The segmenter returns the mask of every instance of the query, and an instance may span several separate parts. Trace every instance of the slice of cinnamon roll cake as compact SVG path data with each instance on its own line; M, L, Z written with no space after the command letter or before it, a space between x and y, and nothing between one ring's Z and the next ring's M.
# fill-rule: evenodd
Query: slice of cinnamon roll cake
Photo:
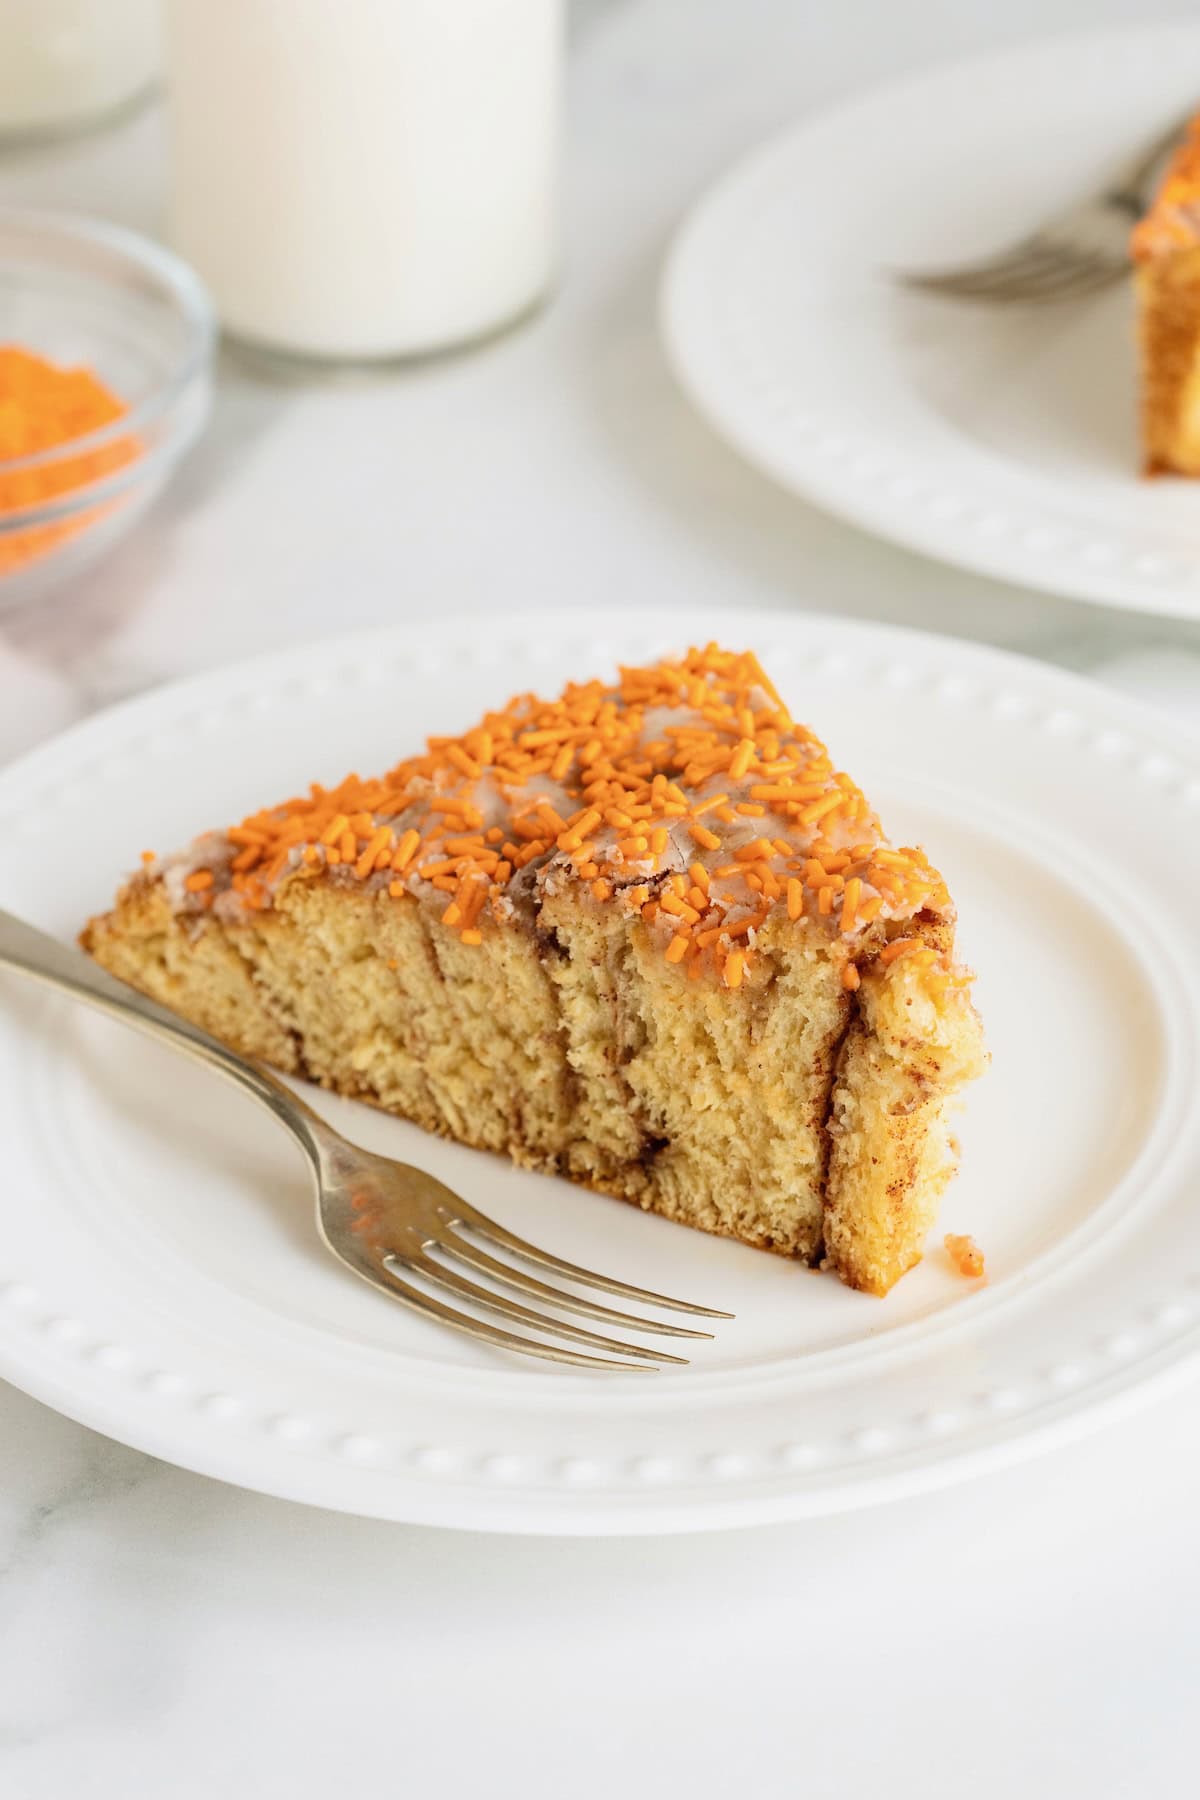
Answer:
M956 1159L947 1120L952 1100L986 1063L968 972L954 959L954 904L922 850L892 846L861 791L787 708L754 657L709 646L685 657L570 686L552 701L523 694L460 735L440 737L381 777L313 789L146 864L81 940L100 963L247 1054L460 1140L630 1201L675 1220L811 1263L825 1261L850 1285L882 1294L919 1258Z

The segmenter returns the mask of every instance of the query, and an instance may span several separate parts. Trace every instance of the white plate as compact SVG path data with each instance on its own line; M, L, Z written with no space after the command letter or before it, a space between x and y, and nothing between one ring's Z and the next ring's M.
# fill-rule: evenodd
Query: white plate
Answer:
M394 1519L532 1532L649 1532L732 1525L836 1510L944 1481L1065 1438L1180 1372L1200 1348L1200 1113L1195 1106L1200 992L1200 761L1149 714L1073 677L959 643L816 617L647 615L516 618L464 648L460 625L402 630L299 649L159 692L90 721L0 775L0 903L67 936L103 904L143 846L165 847L317 777L385 767L428 732L457 725L530 683L542 688L711 636L756 645L799 715L815 720L900 834L928 842L956 894L995 1063L964 1118L964 1166L938 1228L974 1232L987 1251L990 1283L976 1292L936 1250L882 1302L791 1264L694 1233L323 1095L319 1105L362 1141L425 1166L526 1235L638 1283L737 1311L687 1370L651 1378L581 1376L503 1360L410 1314L342 1273L316 1244L305 1175L288 1141L251 1103L181 1058L10 975L0 978L0 1375L85 1423L179 1464L274 1494Z
M784 134L737 166L697 207L677 239L666 274L661 313L668 352L683 386L721 434L784 485L863 527L940 559L1040 589L1150 611L1200 618L1200 487L1190 482L1139 478L1130 290L1126 285L1084 302L1036 308L975 306L903 292L890 282L889 268L955 265L998 251L1064 204L1090 191L1124 154L1146 143L1200 95L1200 27L1168 25L1071 37L944 68L873 94Z

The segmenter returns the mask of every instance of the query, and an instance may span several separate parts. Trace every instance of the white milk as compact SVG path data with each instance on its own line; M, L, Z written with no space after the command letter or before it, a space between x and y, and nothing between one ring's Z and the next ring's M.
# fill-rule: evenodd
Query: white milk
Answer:
M168 57L172 147L170 236L207 282L225 325L237 336L287 351L333 358L372 358L420 353L478 337L516 317L546 291L554 265L562 0L169 0Z
M0 138L72 129L98 119L147 88L159 72L161 57L161 0L0 0Z

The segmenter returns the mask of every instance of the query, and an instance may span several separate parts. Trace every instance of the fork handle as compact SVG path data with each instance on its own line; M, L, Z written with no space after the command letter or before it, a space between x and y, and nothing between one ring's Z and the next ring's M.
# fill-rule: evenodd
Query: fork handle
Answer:
M169 1044L228 1078L256 1098L294 1135L316 1165L320 1159L321 1139L329 1129L307 1105L269 1071L241 1056L211 1035L105 971L85 955L65 945L0 908L0 967L7 967L66 992L114 1018Z

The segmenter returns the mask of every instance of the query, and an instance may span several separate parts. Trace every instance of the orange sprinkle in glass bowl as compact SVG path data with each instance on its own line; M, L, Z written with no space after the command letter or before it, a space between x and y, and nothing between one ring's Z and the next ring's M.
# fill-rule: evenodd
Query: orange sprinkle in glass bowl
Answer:
M186 265L157 245L119 227L64 215L0 208L0 610L33 602L82 572L115 545L161 490L208 416L215 331L211 306L202 286Z

